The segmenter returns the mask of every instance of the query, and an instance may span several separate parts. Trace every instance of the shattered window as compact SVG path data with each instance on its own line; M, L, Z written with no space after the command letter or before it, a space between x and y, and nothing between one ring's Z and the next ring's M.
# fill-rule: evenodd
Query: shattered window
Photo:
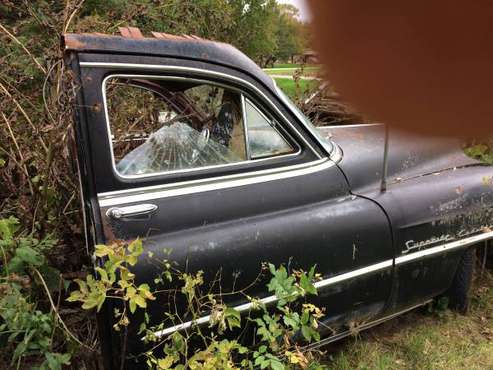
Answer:
M111 78L106 85L107 103L115 165L118 172L123 175L141 175L246 161L245 139L242 119L241 94L215 86L198 83L194 84L163 80L132 80L121 78Z
M249 102L242 99L241 93L214 84L196 80L158 79L112 77L107 80L105 89L113 156L117 173L126 176L137 176L242 162L247 160L291 152L292 148L261 113Z

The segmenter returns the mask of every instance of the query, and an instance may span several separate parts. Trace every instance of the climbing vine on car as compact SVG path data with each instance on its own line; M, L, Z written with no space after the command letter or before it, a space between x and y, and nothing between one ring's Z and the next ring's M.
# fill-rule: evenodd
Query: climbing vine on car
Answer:
M275 369L324 369L317 361L320 352L306 349L306 345L320 340L319 328L320 320L324 314L323 310L310 302L309 298L318 294L314 284L320 277L313 266L308 272L299 270L288 271L284 265L263 264L261 273L270 276L266 289L277 298L271 305L261 299L249 296L245 290L216 293L205 287L203 271L183 272L169 260L156 260L151 252L145 254L141 239L130 242L116 242L111 245L96 245L94 255L98 258L97 279L90 275L84 280L76 280L79 288L72 292L68 300L81 302L83 308L100 310L106 300L116 300L119 308L114 311L115 320L114 329L118 330L129 325L138 311L144 312L138 333L151 349L139 356L150 368L165 369L241 369L246 368ZM155 277L152 284L136 284L132 268L140 258L148 258L163 266L160 275ZM187 312L186 318L179 310L169 310L161 318L151 317L146 307L160 294L167 294L167 301L182 299ZM224 296L237 294L250 302L250 311L240 312L224 303ZM158 334L164 329L189 320L191 324L187 330L178 330L165 335ZM243 329L249 327L254 335L254 340L248 338ZM201 326L198 319L208 316L208 321Z

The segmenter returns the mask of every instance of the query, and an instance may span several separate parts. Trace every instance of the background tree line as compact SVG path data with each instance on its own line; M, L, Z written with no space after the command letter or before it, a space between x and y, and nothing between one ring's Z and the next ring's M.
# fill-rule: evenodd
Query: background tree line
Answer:
M307 44L307 25L298 20L298 9L292 5L280 4L275 0L166 0L162 1L144 0L130 2L123 0L87 0L80 13L81 22L75 27L76 31L90 32L96 30L111 33L117 31L114 19L120 19L126 25L138 26L143 32L157 31L175 34L193 34L204 38L231 43L263 67L278 60L287 60L293 55L301 53Z

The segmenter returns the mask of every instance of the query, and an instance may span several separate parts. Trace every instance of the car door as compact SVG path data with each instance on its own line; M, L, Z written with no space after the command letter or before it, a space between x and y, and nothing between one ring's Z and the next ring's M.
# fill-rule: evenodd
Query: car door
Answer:
M358 320L366 321L378 316L387 302L392 283L393 250L389 225L386 216L374 202L351 194L344 175L316 139L273 89L267 87L251 76L236 69L192 60L117 54L79 52L70 56L79 81L76 133L88 223L96 243L110 243L117 239L130 240L141 237L146 253L151 252L155 258L165 258L175 261L180 269L190 272L203 271L204 281L213 282L221 275L220 286L223 293L248 287L258 277L262 262L285 265L290 269L308 269L315 264L322 278L316 303L326 308L328 325L347 325ZM116 334L111 331L113 316L112 302L108 300L101 324L105 333L104 340L109 358L117 358ZM161 269L143 257L134 269L139 282L151 283ZM148 310L154 323L166 320L165 311L173 309L167 301L158 297ZM269 298L264 279L247 290L250 296ZM227 295L224 302L235 307L245 303L242 295ZM183 327L169 321L159 335L167 335ZM131 352L139 348L140 339L134 334L128 342Z

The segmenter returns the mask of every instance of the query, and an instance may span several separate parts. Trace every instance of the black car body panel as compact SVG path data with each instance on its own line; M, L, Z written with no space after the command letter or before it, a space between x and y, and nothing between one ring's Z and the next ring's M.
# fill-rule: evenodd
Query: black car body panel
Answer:
M79 80L76 130L79 163L89 240L96 243L143 238L145 250L155 255L172 259L189 272L203 270L205 281L214 281L220 272L223 291L246 286L255 280L264 261L308 270L314 264L322 275L316 303L326 308L325 323L334 330L325 333L329 338L337 338L349 328L363 327L427 301L449 287L465 247L493 237L490 230L493 188L484 178L493 174L491 169L463 155L459 142L434 140L391 134L387 192L379 191L383 164L384 131L380 124L320 129L323 136L332 136L331 141L325 141L278 90L272 80L244 55L230 46L191 38L168 40L145 39L129 40L124 38L92 35L65 35L65 56ZM299 150L292 154L217 166L129 177L122 176L115 168L105 85L109 78L122 78L129 85L160 86L171 78L184 84L191 80L228 88L254 103L262 114L277 122L278 128L296 142ZM109 360L119 358L118 336L112 331L113 304L108 301L101 316L104 351ZM140 283L151 281L161 270L144 259L137 264L134 271ZM167 302L157 299L148 309L157 321L169 307ZM144 216L114 217L125 210L151 206L152 212ZM247 292L260 298L270 298L262 281ZM138 352L144 344L135 333L130 337L129 352ZM231 295L226 302L237 307L245 303L239 295ZM181 328L171 324L159 335L167 335ZM172 250L169 257L164 251L164 247Z
M412 178L473 165L482 165L479 161L465 155L462 149L463 144L459 139L447 138L424 137L402 132L390 132L389 137L388 170L387 182L392 185ZM344 155L339 165L346 175L353 192L362 194L380 190L380 184L382 177L385 129L383 124L363 124L348 126L320 127L320 131L324 136L332 139L343 149Z
M389 136L388 189L384 192L380 191L385 130L382 124L326 128L321 129L325 136L330 136L344 150L344 156L339 165L349 181L353 193L373 199L384 209L391 222L397 261L400 256L403 261L424 249L467 238L491 227L493 198L489 179L493 172L491 167L465 155L460 140L449 138L439 139L391 132ZM425 296L432 297L441 293L450 286L461 252L459 251L397 264L395 281L398 285L390 302L396 310L421 301Z

